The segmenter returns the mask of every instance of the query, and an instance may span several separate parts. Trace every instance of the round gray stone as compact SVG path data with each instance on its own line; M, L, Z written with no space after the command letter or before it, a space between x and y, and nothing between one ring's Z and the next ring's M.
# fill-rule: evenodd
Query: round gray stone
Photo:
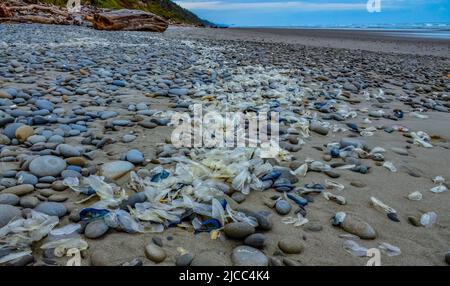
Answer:
M67 208L63 204L55 202L43 202L38 205L35 209L35 210L46 214L52 216L56 216L60 217L64 216L67 212Z
M20 209L16 207L9 205L1 205L0 203L0 228L6 225L13 220L20 218L22 218L22 213Z
M226 224L224 228L224 232L226 236L231 238L240 239L244 238L249 235L254 233L255 232L255 228L247 223L243 222L231 222L233 223Z
M269 260L266 255L259 250L255 248L248 246L238 246L233 250L231 258L234 266L268 266Z
M128 151L126 155L126 160L134 164L139 164L143 162L144 160L144 158L143 153L136 149L131 149L133 150Z
M291 207L289 203L285 200L278 200L276 203L275 208L276 206L276 211L281 215L285 215L289 213L291 209Z
M8 193L4 194L0 194L0 204L11 205L16 205L18 204L20 199L17 195L13 194L9 194Z
M41 156L37 158L33 159L29 166L29 169L31 173L39 177L52 176L56 177L60 175L60 174L66 167L66 162L62 159L58 157L50 155L44 155L46 156Z
M86 227L84 233L87 238L94 239L98 238L102 236L107 232L109 228L107 224L105 223L103 219L99 219L89 223Z

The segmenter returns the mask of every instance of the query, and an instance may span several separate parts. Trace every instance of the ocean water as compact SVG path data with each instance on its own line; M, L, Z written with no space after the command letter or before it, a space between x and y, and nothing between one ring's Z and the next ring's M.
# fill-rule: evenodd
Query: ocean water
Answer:
M450 40L450 23L419 23L415 24L396 24L388 25L384 24L378 25L354 25L332 26L303 26L263 27L266 28L298 29L329 29L361 31L365 31L383 36L396 37L404 37L422 39Z

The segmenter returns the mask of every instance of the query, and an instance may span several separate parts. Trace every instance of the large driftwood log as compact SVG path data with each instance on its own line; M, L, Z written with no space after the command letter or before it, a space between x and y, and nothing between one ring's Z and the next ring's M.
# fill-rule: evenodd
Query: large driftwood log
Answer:
M41 12L50 14L54 15L58 15L66 17L70 16L69 15L69 13L61 10L57 8L55 8L48 6L37 5L31 4L33 5L21 6L15 6L9 7L9 11L16 12L27 13L29 14L35 12Z
M168 23L162 18L154 14L142 11L136 10L120 9L122 10L117 10L108 12L98 13L94 15L94 20L93 25L95 29L104 30L117 30L140 31L144 31L163 32L168 28Z

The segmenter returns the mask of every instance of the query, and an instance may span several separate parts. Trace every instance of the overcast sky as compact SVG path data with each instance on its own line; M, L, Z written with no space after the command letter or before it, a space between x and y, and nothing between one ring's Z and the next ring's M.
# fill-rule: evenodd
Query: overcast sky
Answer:
M242 26L290 26L323 25L330 26L341 25L388 24L436 22L450 22L450 0L307 0L303 1L289 0L175 0L179 5L192 11L201 17L215 23ZM381 12L368 13L367 8L367 1L380 1Z

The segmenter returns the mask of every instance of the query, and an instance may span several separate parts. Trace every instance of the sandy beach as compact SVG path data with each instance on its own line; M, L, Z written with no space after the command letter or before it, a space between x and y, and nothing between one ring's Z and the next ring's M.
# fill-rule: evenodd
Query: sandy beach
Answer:
M92 221L80 219L80 209L91 207L98 197L77 203L88 196L61 185L65 178L75 176L80 178L105 172L104 163L122 161L133 162L122 177L105 181L124 189L128 196L138 197L136 190L130 186L130 170L144 178L160 165L174 176L176 161L164 165L162 158L185 156L196 162L204 153L170 147L170 138L173 127L168 124L172 111L191 112L188 107L197 102L211 109L237 111L245 108L265 108L269 103L282 113L281 144L293 159L269 163L293 172L303 164L310 164L307 174L289 182L294 193L316 183L326 187L327 180L343 184L344 190L329 188L322 191L345 197L345 205L325 199L322 193L305 195L310 202L303 209L309 222L298 227L282 222L285 217L296 217L301 208L273 186L261 191L253 190L247 195L227 193L235 201L236 209L250 216L256 213L270 221L270 227L263 228L260 221L250 234L262 233L264 242L256 254L261 259L250 261L267 265L336 266L364 266L370 258L354 256L343 248L345 241L352 240L366 248L378 248L383 242L399 248L402 252L394 257L381 252L381 265L446 265L445 256L450 250L450 192L434 193L429 190L439 185L432 180L438 176L450 180L450 41L388 36L381 33L343 30L245 29L207 29L172 26L163 34L140 32L103 32L81 27L1 24L0 29L0 134L0 196L10 192L21 198L17 201L3 195L1 204L14 206L25 219L31 209L40 209L59 216L58 228L70 224L80 224L79 237L88 243L88 249L82 249L81 265L118 265L129 264L174 266L181 263L179 257L187 253L193 255L187 265L242 265L234 250L244 244L244 238L231 238L221 227L214 238L210 232L193 233L191 214L181 227L165 225L162 233L131 233L102 222L105 231L98 231ZM47 237L33 243L32 252L8 263L14 265L66 265L68 257L54 257L53 248L44 251L41 246L49 241ZM361 239L329 221L340 211L370 225L377 232L374 239ZM50 176L30 169L34 159L51 155L79 168L63 168ZM331 157L327 144L349 138L365 145L359 156ZM396 211L399 222L395 222L370 204L370 197L375 197ZM435 212L438 220L430 227L412 224L410 217L419 219L427 212ZM30 191L13 193L11 189L24 184L20 172L32 175ZM290 212L284 216L268 202L285 199L290 206ZM301 251L283 251L279 241L290 239L293 248L301 246ZM312 170L312 161L331 166L331 173ZM300 118L306 119L309 136L304 136L296 124ZM0 258L15 252L3 239ZM24 124L33 130L22 140L17 131ZM432 146L428 148L413 137L420 131L426 132L424 141ZM408 195L418 190L424 197L418 201L408 200ZM47 210L42 203L54 202L61 211ZM365 172L338 167L351 164L365 168ZM139 150L142 160L131 160L130 150ZM390 161L396 168L395 173L382 165ZM375 152L384 159L373 160ZM380 146L384 151L371 152ZM171 201L165 196L160 202Z

